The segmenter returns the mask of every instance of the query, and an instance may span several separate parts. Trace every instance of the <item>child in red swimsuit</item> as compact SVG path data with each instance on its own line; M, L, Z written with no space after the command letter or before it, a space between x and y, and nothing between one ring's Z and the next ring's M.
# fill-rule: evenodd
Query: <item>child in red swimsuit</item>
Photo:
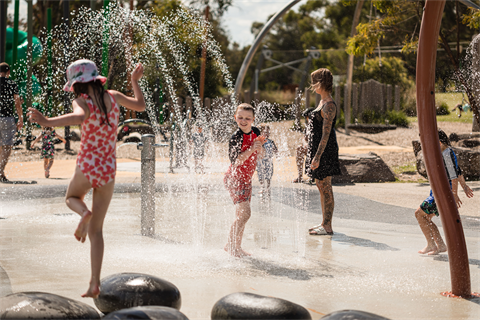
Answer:
M244 103L238 106L234 117L239 128L230 139L229 144L229 156L231 164L225 175L224 182L236 207L235 219L231 227L227 244L224 249L233 256L240 257L251 254L244 251L241 247L242 238L246 223L251 216L250 202L252 191L252 177L255 172L258 154L262 152L263 148L264 139L260 134L258 128L252 126L255 118L254 109L251 105Z
M55 127L60 126L82 125L81 149L78 154L76 170L68 187L66 195L66 203L69 208L79 214L81 218L74 235L77 240L83 243L88 235L91 245L91 276L89 288L82 296L96 298L100 292L100 276L104 247L102 231L103 223L114 189L114 183L116 168L115 146L117 137L116 132L119 119L119 105L140 112L145 110L145 102L138 82L143 74L143 66L139 63L131 74L132 85L135 98L128 97L117 91L104 89L106 78L98 74L95 64L89 60L77 60L67 68L67 81L64 91L74 91L76 97L72 104L74 112L51 118L46 117L36 109L30 107L28 115L31 122L35 122L43 126ZM91 188L93 188L92 207L91 212L83 200Z

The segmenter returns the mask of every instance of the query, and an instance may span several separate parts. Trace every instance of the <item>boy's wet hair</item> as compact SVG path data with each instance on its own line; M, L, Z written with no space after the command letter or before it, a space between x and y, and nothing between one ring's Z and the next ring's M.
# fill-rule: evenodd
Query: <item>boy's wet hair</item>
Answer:
M238 104L235 114L240 110L252 111L253 115L255 115L255 110L253 106L247 103L243 103L239 105Z
M310 89L314 91L319 86L325 90L326 91L330 93L333 91L333 76L329 69L323 68L321 68L311 73L311 84Z
M444 144L448 146L450 146L451 145L450 140L447 135L442 129L438 129L438 131L439 141Z

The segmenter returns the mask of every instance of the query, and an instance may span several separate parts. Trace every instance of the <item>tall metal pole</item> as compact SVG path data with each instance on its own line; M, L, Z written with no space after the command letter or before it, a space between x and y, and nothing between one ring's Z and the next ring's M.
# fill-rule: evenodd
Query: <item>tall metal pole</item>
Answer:
M27 99L26 103L28 108L32 106L32 79L33 57L32 53L33 49L33 0L27 0L28 7L27 12L27 24L28 32L27 39L28 37L27 54Z
M52 59L53 61L52 52L52 9L47 7L47 84L48 88L47 91L47 115L51 115L53 104L52 89L53 91L53 82Z
M452 294L468 298L471 294L469 263L464 234L456 203L452 193L444 167L439 141L436 120L435 95L435 72L438 37L445 4L445 0L427 0L425 4L418 42L416 83L417 110L421 144L424 156L426 169L436 202L439 209L447 244L451 278Z
M344 109L345 125L345 133L349 134L348 124L350 124L351 112L350 113L352 101L351 97L352 93L353 68L354 64L354 55L350 54L348 58L347 71L347 85L346 83L347 91L345 94L346 98ZM359 22L361 10L364 2L364 0L358 0L357 2L355 11L353 19L351 33L351 37L354 37L356 34L356 28Z
M16 77L16 66L18 55L18 39L19 11L19 1L21 0L15 0L14 11L14 26L13 33L12 54L12 67L14 75L15 79Z
M109 50L108 46L109 44L109 25L108 27L109 19L109 0L103 0L104 18L103 40L102 44L103 46L102 55L102 75L108 78L108 72L109 68L108 64ZM107 85L109 84L105 83L105 87L109 86Z
M146 134L141 137L142 144L136 148L141 149L141 234L145 236L151 236L155 235L155 135L151 134Z
M69 64L70 59L69 54L69 13L69 0L63 0L63 13L64 35L64 70L66 70ZM65 150L71 150L70 139L70 126L65 126L65 139L66 141L65 146ZM70 103L69 94L66 92L64 92L63 100L64 108L64 113L68 113L70 109ZM65 73L65 82L67 81L66 72Z
M200 76L200 82L199 91L200 103L203 105L205 81L206 64L207 54L207 26L205 32L205 37L204 42L202 48L201 69ZM208 22L209 10L209 6L207 5L205 9L205 21Z
M270 19L263 28L257 36L243 61L241 68L237 77L235 85L234 94L235 100L239 95L241 91L244 79L249 66L255 54L263 39L275 23L279 19L292 7L301 0L294 0L290 2Z
M6 60L6 28L7 12L7 8L8 2L6 1L0 1L0 62L5 62Z

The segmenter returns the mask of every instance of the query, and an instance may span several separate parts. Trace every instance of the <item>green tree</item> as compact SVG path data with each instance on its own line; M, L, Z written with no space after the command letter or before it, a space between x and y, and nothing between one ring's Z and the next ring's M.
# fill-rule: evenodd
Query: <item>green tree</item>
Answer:
M407 68L411 74L415 75L415 53L417 46L424 4L424 1L372 1L371 4L376 13L370 22L360 23L357 28L357 35L349 40L347 51L358 56L372 54L380 42L382 46L389 45L402 47L403 60L411 67ZM437 80L444 91L449 83L456 82L460 91L466 90L475 117L480 123L479 105L474 96L472 86L461 65L461 61L465 59L465 52L460 51L460 42L470 42L478 27L480 14L476 11L468 9L457 1L446 1L439 37L439 46L445 50L437 52L436 71Z

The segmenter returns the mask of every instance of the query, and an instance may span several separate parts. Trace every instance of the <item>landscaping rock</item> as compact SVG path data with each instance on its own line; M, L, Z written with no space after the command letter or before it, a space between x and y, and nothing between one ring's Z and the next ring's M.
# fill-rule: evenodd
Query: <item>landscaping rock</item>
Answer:
M94 299L94 303L101 312L108 313L122 309L140 306L158 306L171 307L176 309L180 309L181 303L181 298L180 293L177 287L168 281L147 274L129 273L120 273L111 275L101 280L101 292L98 298Z
M126 320L135 319L158 320L188 320L188 318L182 313L176 309L167 307L155 306L142 306L120 310L110 313L102 319L105 320Z
M319 319L324 320L389 320L389 319L378 315L362 311L354 310L341 310L343 311L338 311L328 314L321 318Z
M0 298L0 319L100 319L99 313L93 308L87 304L54 294L41 292L21 292L8 295L4 297Z
M462 170L463 175L466 180L472 180L480 178L480 147L467 148L461 147L451 146L457 157L458 164ZM421 152L421 144L419 140L413 140L412 143L416 160L416 165L418 173L427 178L428 178L425 166L423 152ZM473 139L460 139L455 142L455 145L461 145L465 141L469 141Z
M239 292L228 295L216 302L212 309L211 318L212 320L219 319L311 319L309 312L304 307L286 300L249 293L243 293Z
M350 183L373 182L380 182L395 181L395 176L391 170L379 156L372 152L367 153L369 154L347 155L339 155L339 158L342 175L332 177L332 183Z

